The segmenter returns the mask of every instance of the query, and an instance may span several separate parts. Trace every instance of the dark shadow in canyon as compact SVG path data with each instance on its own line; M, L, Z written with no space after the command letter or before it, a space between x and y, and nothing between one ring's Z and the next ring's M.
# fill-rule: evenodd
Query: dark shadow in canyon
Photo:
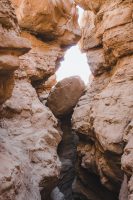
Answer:
M103 186L102 185L100 181L99 177L94 174L89 172L88 170L81 167L81 161L79 157L77 155L77 145L79 141L79 137L77 135L73 130L72 132L71 121L71 114L59 120L59 122L61 129L63 133L62 140L58 147L58 154L60 159L62 163L62 167L60 176L58 181L57 186L53 191L50 200L108 200L118 200L118 195L110 191Z
M76 148L78 140L78 139L75 133L72 131L71 126L71 115L68 115L60 120L62 132L63 132L63 137L61 142L59 145L58 150L58 154L62 163L62 167L60 179L58 185L59 190L63 193L66 200L71 200L73 199L72 184L76 175L75 169L76 157L77 156L76 152Z

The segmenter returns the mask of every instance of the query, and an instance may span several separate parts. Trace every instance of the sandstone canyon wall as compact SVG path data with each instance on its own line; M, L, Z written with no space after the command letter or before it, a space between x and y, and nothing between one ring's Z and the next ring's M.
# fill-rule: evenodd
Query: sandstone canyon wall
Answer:
M81 98L76 107L72 118L73 128L79 136L79 145L77 146L79 165L77 185L79 181L81 192L85 196L87 196L89 191L89 186L84 186L87 172L88 174L88 182L91 174L95 174L99 178L102 185L109 190L118 195L122 181L123 183L119 197L122 200L133 200L133 134L132 130L133 108L133 96L132 92L133 88L133 0L100 0L102 1L94 0L75 0L79 5L85 9L82 25L82 37L80 41L81 50L86 53L91 71L93 75L88 86L86 94ZM82 173L83 170L84 176Z
M81 32L78 23L78 14L74 0L0 0L0 200L52 200L64 200L64 196L60 191L64 193L67 200L75 199L90 200L117 200L119 195L119 200L133 200L133 104L133 29L133 0L75 0L75 2L85 10L82 25ZM80 99L74 110L72 118L72 128L79 138L76 155L75 145L77 142L72 134L71 125L71 115L65 117L67 110L60 121L61 125L59 125L59 121L45 104L49 91L56 82L54 73L57 70L67 48L77 43L80 39L80 50L86 53L92 74L90 82L85 93ZM50 193L55 188L54 192L50 199ZM67 97L71 103L68 89ZM59 103L60 97L57 101L52 103ZM83 86L80 93L79 97L83 90Z
M0 3L0 85L0 149L0 200L31 200L49 199L50 193L57 181L60 173L61 163L57 154L57 148L62 134L58 126L58 122L52 113L45 105L41 103L45 98L48 87L52 87L55 81L47 79L52 76L59 65L59 62L63 57L66 48L77 42L80 37L80 30L77 21L77 11L73 1L59 1L45 0L41 1L33 0L29 1L27 0L17 1L1 0Z
M9 98L12 92L13 86L13 73L19 66L19 56L22 55L30 50L30 42L25 39L19 36L19 28L17 23L17 19L14 13L14 11L11 5L11 2L5 0L1 0L0 5L0 104L1 104L8 98Z

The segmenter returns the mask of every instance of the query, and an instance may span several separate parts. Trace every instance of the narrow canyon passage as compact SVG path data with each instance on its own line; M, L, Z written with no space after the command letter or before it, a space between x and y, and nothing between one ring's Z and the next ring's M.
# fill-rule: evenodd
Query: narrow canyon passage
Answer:
M63 134L62 140L58 148L58 154L60 159L62 163L62 168L61 172L58 186L61 192L63 193L66 200L73 200L72 188L72 184L74 180L75 176L75 165L77 152L76 151L77 143L76 139L77 139L75 134L72 132L71 121L71 114L70 116L66 116L65 118L61 120L61 127Z
M76 152L77 140L76 135L72 132L71 125L71 115L70 115L68 116L67 116L60 121L61 125L61 129L63 133L62 140L58 147L58 154L62 164L62 167L60 175L59 182L57 186L59 188L60 192L64 194L64 199L67 200L73 200L73 198L72 185L75 178L75 165L77 153Z
M0 0L0 200L133 200L133 0ZM79 24L80 13L83 17Z
M80 139L80 144L82 141L82 145L88 145L88 143L92 144L92 141L90 141L85 137L81 135L78 136L73 130L72 132L72 126L71 122L72 114L65 116L59 120L59 125L62 131L62 139L58 147L58 151L57 152L59 157L62 164L61 170L58 182L56 185L55 189L52 191L50 200L108 200L118 200L118 194L115 193L108 190L104 187L101 185L99 177L95 174L90 172L82 167L80 155L77 154L77 148L79 144L79 137Z
M72 76L74 77L69 77L62 80L57 83L50 93L46 104L57 118L59 123L58 125L62 132L62 138L57 151L59 158L61 162L61 168L60 175L55 188L52 191L50 200L110 200L118 200L119 185L117 191L111 191L102 185L100 181L100 177L95 172L88 169L83 164L82 157L86 154L86 150L90 150L91 150L91 146L95 145L94 141L87 136L81 134L72 130L72 120L73 112L72 105L79 99L79 94L83 95L86 87L83 82L78 76ZM88 163L90 160L94 166L93 165L93 170L95 170L95 161L91 160L94 153L95 157L95 152L92 154L88 151L87 154ZM78 96L76 101L75 96ZM99 153L98 157L101 155Z

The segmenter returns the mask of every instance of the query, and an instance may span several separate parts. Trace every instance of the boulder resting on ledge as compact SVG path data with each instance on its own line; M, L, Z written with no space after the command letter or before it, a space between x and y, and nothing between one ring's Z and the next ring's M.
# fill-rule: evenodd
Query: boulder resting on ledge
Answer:
M73 76L66 78L61 81L57 83L50 93L47 100L47 105L52 111L55 116L60 118L71 113L74 107L77 103L79 99L83 93L85 89L85 85L83 81L81 80L79 76Z

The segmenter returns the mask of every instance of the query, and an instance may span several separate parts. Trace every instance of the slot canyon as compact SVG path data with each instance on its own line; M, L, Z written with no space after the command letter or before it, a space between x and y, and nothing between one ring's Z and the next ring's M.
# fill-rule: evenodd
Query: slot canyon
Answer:
M133 0L14 0L0 0L0 200L133 200ZM68 49L75 45L79 45L81 53L85 53L91 73L88 77L88 83L87 86L79 76L71 76L57 82L56 73ZM84 10L80 26L78 18L78 6Z

